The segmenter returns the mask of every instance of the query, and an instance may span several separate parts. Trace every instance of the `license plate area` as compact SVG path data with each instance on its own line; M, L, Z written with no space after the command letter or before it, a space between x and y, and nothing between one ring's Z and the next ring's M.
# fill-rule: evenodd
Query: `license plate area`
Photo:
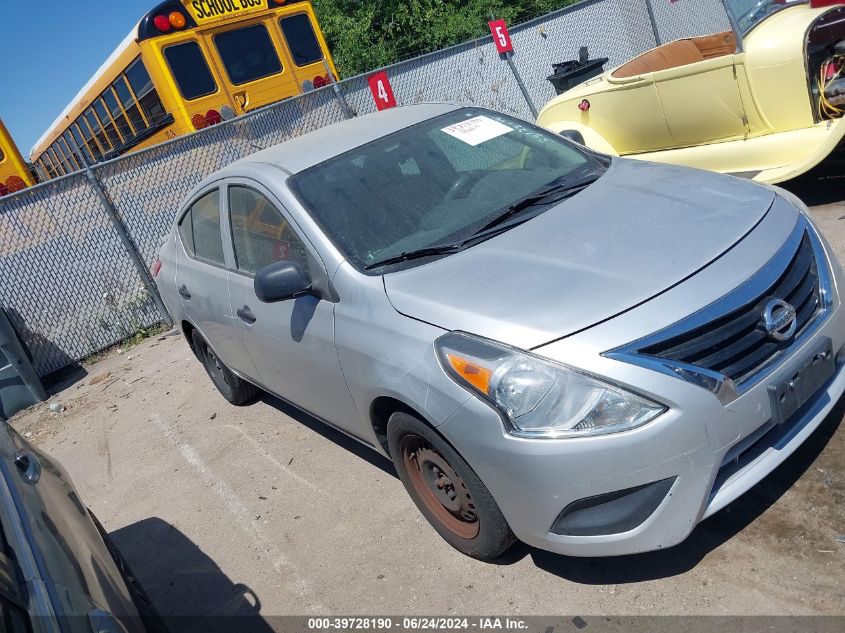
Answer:
M772 412L772 421L778 424L782 424L791 418L835 373L835 360L833 354L831 338L823 338L815 350L794 371L778 384L770 385L768 389Z

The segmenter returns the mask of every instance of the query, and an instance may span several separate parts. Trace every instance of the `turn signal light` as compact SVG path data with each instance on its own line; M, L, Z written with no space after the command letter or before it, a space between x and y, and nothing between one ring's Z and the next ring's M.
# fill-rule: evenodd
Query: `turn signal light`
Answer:
M163 33L168 33L172 28L171 22L168 17L163 15L159 15L154 18L153 23L157 30Z
M170 24L173 28L178 30L183 29L186 25L186 18L181 12L175 11L169 14L168 20Z
M449 363L457 374L467 382L475 387L480 391L485 394L489 393L490 387L490 380L492 376L490 369L477 365L466 359L452 354L447 354L447 358Z

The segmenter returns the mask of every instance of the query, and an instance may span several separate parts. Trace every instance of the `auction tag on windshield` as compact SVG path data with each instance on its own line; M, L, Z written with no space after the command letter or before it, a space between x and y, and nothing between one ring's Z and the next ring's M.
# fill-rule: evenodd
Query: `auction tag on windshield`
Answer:
M513 128L483 115L460 122L442 129L442 131L472 146L477 146L485 142L512 132Z

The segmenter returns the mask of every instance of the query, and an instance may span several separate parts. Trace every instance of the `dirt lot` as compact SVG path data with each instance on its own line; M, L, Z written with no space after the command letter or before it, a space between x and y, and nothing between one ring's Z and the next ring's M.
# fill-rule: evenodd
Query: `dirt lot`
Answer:
M110 357L71 379L53 399L68 407L63 414L50 413L45 404L15 418L14 425L32 441L61 460L72 475L82 495L109 530L162 614L237 614L263 616L284 614L560 614L564 615L709 614L845 614L845 545L834 540L845 531L845 401L840 403L811 441L762 484L698 527L687 542L669 551L614 559L572 559L519 546L500 564L483 564L461 556L444 543L418 514L386 460L269 396L249 408L232 408L219 396L180 336L172 333ZM845 262L845 203L818 205L813 212ZM841 198L843 180L817 174L792 188L812 204Z

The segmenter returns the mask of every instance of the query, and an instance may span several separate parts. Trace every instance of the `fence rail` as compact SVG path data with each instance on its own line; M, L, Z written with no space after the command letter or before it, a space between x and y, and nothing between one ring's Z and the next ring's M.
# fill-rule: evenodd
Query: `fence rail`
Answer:
M60 178L0 199L0 300L32 353L35 369L42 377L99 351L167 318L156 306L131 258L132 249L149 265L172 224L179 203L203 178L220 168L261 149L345 119L375 111L366 76L362 75L264 108L220 125L92 167L95 183L84 172ZM579 3L512 28L516 65L533 103L540 107L555 95L546 77L552 72L552 63L577 58L580 47L587 46L592 57L608 57L614 66L654 47L658 42L730 29L720 0L584 0ZM399 106L439 100L487 107L529 120L531 112L507 64L501 60L490 38L481 38L387 67ZM131 243L128 250L110 216L110 203Z

